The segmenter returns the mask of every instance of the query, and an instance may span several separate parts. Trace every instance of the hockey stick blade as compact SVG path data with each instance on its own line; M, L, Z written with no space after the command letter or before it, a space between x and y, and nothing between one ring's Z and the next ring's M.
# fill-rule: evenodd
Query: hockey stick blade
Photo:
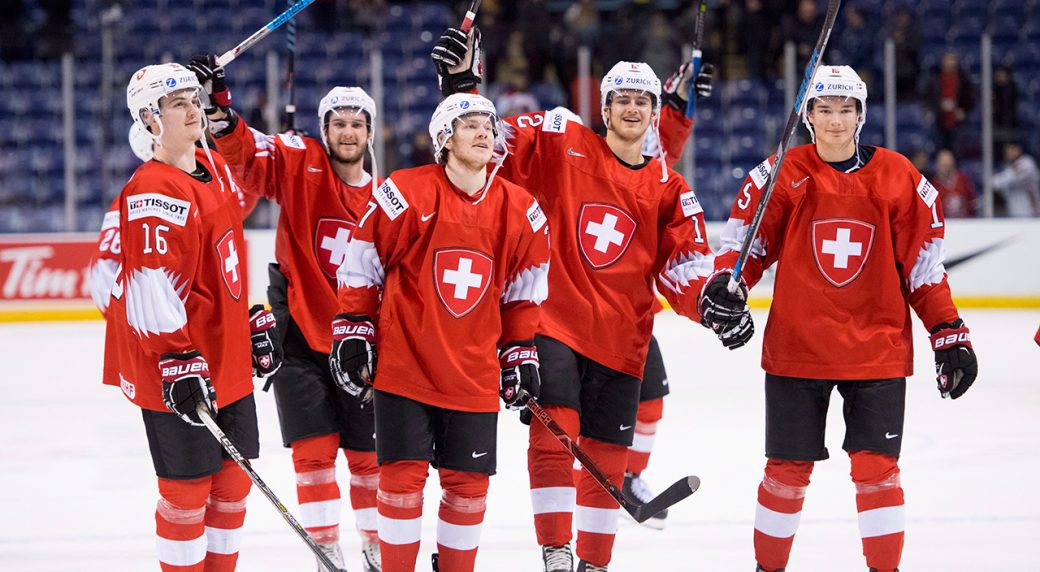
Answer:
M631 515L636 522L642 523L666 509L690 496L700 488L700 478L691 475L679 480L646 503L630 502L632 506L624 506L625 510Z

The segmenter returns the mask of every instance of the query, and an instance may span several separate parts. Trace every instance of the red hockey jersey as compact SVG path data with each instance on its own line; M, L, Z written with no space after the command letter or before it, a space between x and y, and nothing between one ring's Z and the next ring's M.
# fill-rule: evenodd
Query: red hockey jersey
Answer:
M90 281L91 295L94 302L103 315L106 313L111 295L111 290L121 258L121 247L119 229L119 208L120 200L118 195L112 202L104 217L97 243L97 249L91 259L90 264Z
M712 254L706 239L703 211L696 197L678 173L670 170L667 182L661 183L661 166L656 158L637 170L619 163L604 139L590 129L569 121L558 112L546 111L506 119L510 152L499 175L528 189L539 200L553 229L552 250L554 270L550 275L550 296L544 305L540 333L563 342L582 355L621 372L641 378L653 325L654 282L676 312L699 321L696 301L704 279L712 271ZM661 130L679 129L688 134L689 122L666 121ZM678 138L661 134L666 145Z
M498 411L500 376L497 349L509 342L533 339L539 320L539 305L547 296L549 256L548 224L537 201L521 188L496 177L486 195L470 197L451 184L442 165L432 165L395 172L379 187L351 242L346 260L339 270L340 312L379 317L377 329L378 364L375 377L375 388L438 407L471 412Z
M214 153L217 170L206 183L170 165L152 160L140 166L119 196L119 231L122 241L122 265L116 277L107 317L104 383L120 386L127 398L145 409L168 411L162 401L158 363L160 354L196 349L208 360L219 406L234 402L253 391L249 335L245 248L237 188L223 159ZM213 170L202 150L196 151L196 161L208 171Z
M335 274L346 252L350 235L371 197L371 178L367 175L355 186L344 184L333 170L324 146L318 140L287 134L269 136L251 129L240 117L232 133L216 139L216 145L248 192L256 192L277 201L281 208L276 236L275 257L288 281L287 297L291 314L313 350L328 354L331 349L331 331L329 327L337 308Z
M765 269L777 262L773 300L764 334L762 365L767 372L779 376L827 379L873 379L912 375L912 345L909 303L927 328L957 318L944 267L944 223L937 191L902 155L879 147L865 166L851 173L840 172L819 158L813 145L804 145L789 150L742 276L750 287L757 283ZM772 158L752 170L739 192L723 234L715 268L733 268L770 171Z

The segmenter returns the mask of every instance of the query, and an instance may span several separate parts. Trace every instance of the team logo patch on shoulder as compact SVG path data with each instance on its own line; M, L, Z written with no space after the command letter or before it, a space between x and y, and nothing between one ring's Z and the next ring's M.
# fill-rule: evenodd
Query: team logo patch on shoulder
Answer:
M191 205L188 201L177 199L156 193L147 193L127 197L127 217L129 221L152 217L159 218L180 226L184 226L187 220Z
M526 213L527 218L534 232L536 232L544 226L547 221L547 219L538 202L536 200L529 208Z
M692 217L704 211L698 199L692 190L679 195L680 203L685 217Z
M239 255L239 250L235 242L233 230L229 228L215 245L218 255L218 263L225 283L231 296L236 300L240 299L243 289L243 277Z
M388 178L377 189L375 193L375 199L390 220L395 220L402 213L409 208L409 204L394 182Z
M930 209L932 207L938 195L938 190L926 179L928 178L922 176L921 180L916 189L917 194Z
M814 258L819 270L826 280L836 287L841 288L855 280L862 272L871 250L876 228L873 224L853 219L822 219L812 221L811 233Z
M542 127L543 131L557 133L564 133L566 130L568 120L562 113L550 110L545 112L545 118Z
M469 248L458 247L435 250L433 263L434 283L439 299L450 314L456 318L462 318L474 310L482 300L490 285L494 267L493 259L488 255Z
M579 214L577 234L579 248L585 259L593 268L600 269L612 265L625 253L633 237L637 227L635 219L625 211L613 205L601 203L584 203Z
M306 149L306 145L302 138L299 135L282 133L277 136L285 146L298 149Z
M749 174L751 177L757 188L762 189L768 180L771 170L771 164L768 158L767 159L752 169Z

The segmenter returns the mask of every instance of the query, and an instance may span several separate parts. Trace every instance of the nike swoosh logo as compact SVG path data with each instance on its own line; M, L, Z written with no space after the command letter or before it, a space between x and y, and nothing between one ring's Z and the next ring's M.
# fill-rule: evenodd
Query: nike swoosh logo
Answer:
M944 262L944 268L948 271L955 267L965 263L979 256L998 250L1007 246L1012 243L1017 241L1017 236L998 242L961 256L955 258L951 258Z
M631 425L622 425L624 424L618 426L620 431L625 431L631 428L633 426Z
M425 222L431 219L436 213L436 211L433 212L426 215L422 215L421 218L422 222Z
M311 166L307 166L307 171L313 173L318 173L323 171L322 169L318 169Z
M479 458L488 454L487 452L478 453L476 452L472 452L471 454L473 459Z
M890 440L899 436L899 434L891 434L887 432L886 431L885 438Z
M806 177L797 182L793 182L791 186L793 190L793 188L797 188L807 181L809 178L807 175Z
M587 158L587 156L581 153L574 151L572 147L567 148L567 154L572 156L584 158Z

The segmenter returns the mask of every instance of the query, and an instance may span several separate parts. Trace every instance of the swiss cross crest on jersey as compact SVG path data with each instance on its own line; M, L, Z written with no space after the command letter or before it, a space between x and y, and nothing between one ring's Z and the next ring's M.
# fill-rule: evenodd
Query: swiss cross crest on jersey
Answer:
M875 225L854 219L823 219L813 221L811 233L813 245L813 254L818 268L827 281L839 288L846 286L857 278L862 271L871 251L876 229Z
M434 283L439 298L450 314L456 318L462 318L475 309L483 298L491 282L494 264L491 257L476 250L458 247L435 250L433 263Z
M235 300L239 300L242 294L244 278L244 267L240 259L241 253L239 246L235 241L233 231L228 229L217 243L216 248L218 255L218 263L222 276L230 294Z
M323 273L330 279L335 279L338 268L345 258L350 237L356 224L346 220L334 218L320 218L317 223L315 230L314 247L316 258Z
M613 205L601 203L584 203L579 213L577 233L580 251L587 262L594 268L599 269L612 265L624 254L630 243L637 227L635 219L625 211Z

